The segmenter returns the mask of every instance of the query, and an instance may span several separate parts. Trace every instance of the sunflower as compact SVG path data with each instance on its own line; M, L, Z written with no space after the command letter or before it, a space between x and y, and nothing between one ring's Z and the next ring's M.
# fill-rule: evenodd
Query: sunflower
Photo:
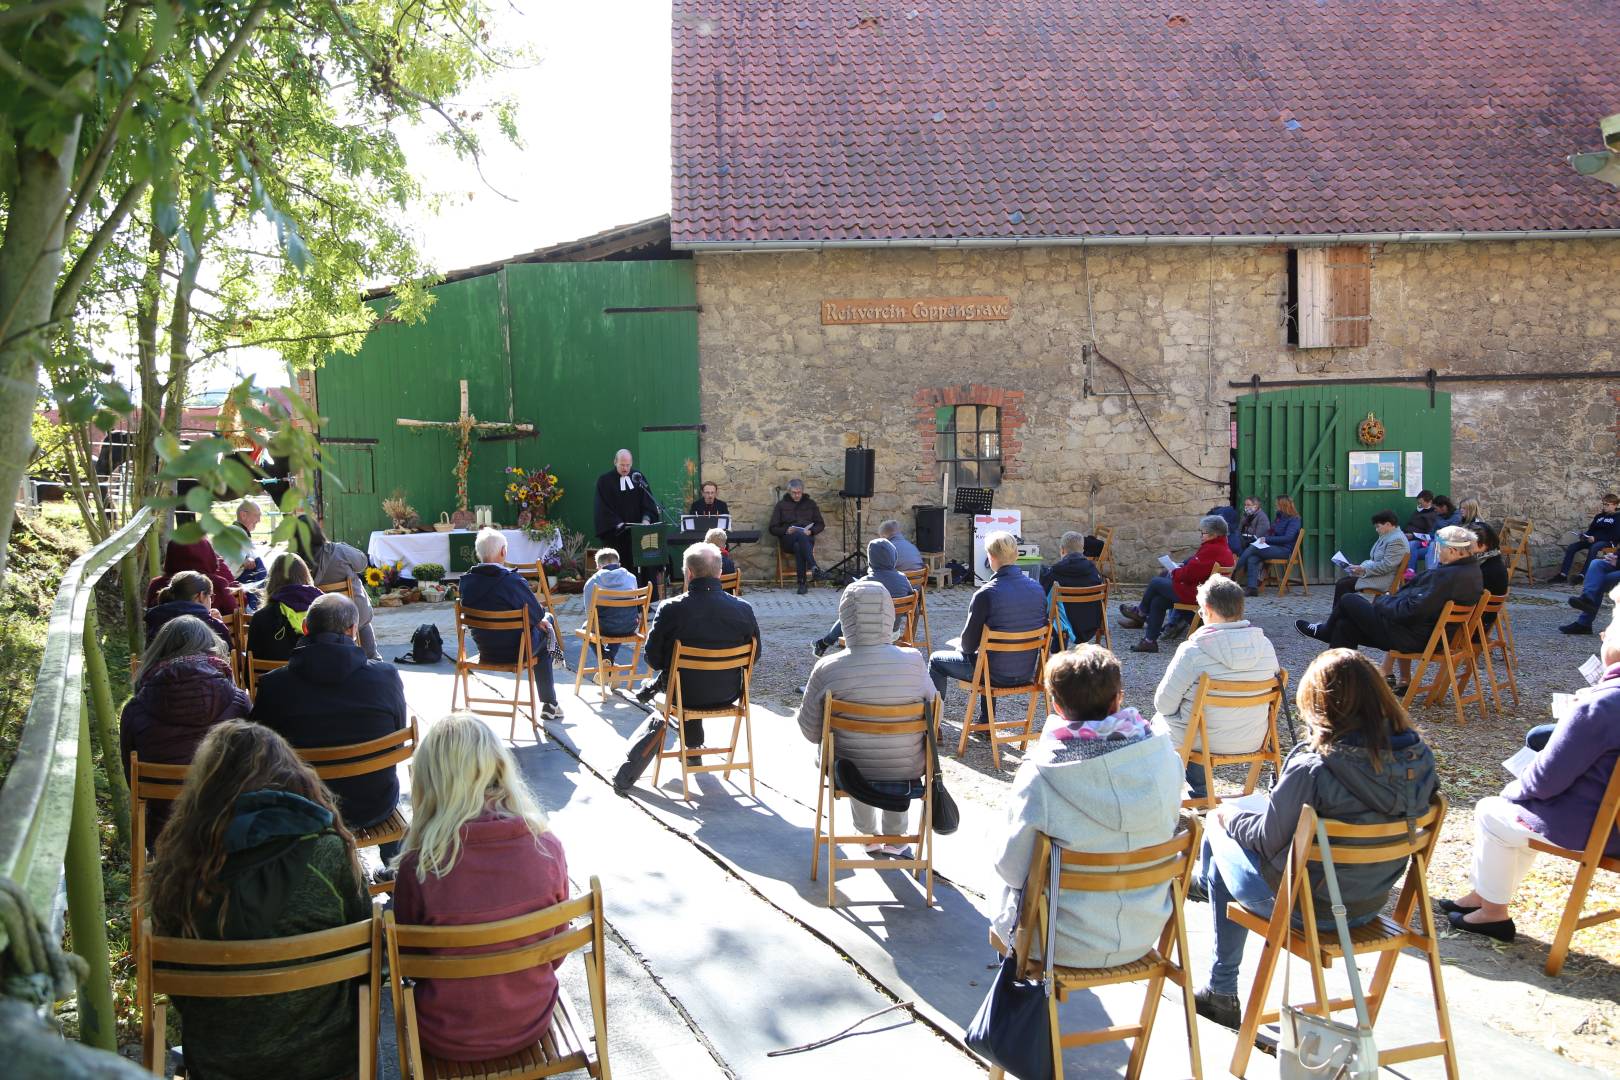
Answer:
M364 580L367 585L374 588L379 587L384 583L385 577L382 569L375 567L368 567L364 574Z

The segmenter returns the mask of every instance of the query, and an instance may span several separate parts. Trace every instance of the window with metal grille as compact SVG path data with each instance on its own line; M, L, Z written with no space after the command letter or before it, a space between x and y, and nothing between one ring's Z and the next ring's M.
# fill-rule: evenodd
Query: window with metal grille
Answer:
M1002 455L999 407L987 405L955 405L936 408L936 457L942 474L950 478L950 487L998 487L1002 476Z

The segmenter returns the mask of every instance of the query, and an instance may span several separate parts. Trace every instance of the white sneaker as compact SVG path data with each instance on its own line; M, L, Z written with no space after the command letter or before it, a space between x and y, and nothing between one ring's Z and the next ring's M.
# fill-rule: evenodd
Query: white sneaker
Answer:
M912 857L912 848L908 845L894 845L886 844L882 846L884 853L902 859L908 859Z

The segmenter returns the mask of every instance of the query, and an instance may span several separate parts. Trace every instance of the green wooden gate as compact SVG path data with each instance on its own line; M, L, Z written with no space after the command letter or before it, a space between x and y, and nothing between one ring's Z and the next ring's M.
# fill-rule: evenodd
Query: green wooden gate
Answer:
M591 534L594 481L621 447L632 449L662 500L670 482L685 490L684 461L697 465L695 426L699 421L695 291L690 260L509 265L496 272L435 287L436 302L423 323L381 323L368 335L359 354L330 357L317 374L318 407L327 422L322 432L323 452L340 483L324 483L322 501L328 533L363 547L371 530L387 527L379 500L399 488L426 521L455 508L455 436L444 430L401 428L397 418L452 421L459 412L459 382L467 379L470 411L483 421L533 423L538 436L481 441L475 448L469 479L469 504L492 504L497 519L510 524L516 512L503 503L506 466L551 467L566 491L554 513L571 529ZM678 460L645 460L643 428L686 428Z
M1409 453L1422 453L1421 485L1437 492L1449 491L1451 439L1449 395L1425 390L1369 386L1323 386L1248 394L1237 400L1237 497L1258 496L1270 514L1276 495L1290 494L1298 505L1304 525L1306 570L1313 580L1330 580L1334 575L1330 558L1337 549L1353 560L1365 559L1374 537L1369 518L1377 509L1390 508L1404 520L1416 503L1404 494L1404 467ZM1395 490L1350 490L1350 454L1374 451L1401 453L1401 465ZM1363 445L1357 430L1370 413L1385 426L1386 435L1378 446Z

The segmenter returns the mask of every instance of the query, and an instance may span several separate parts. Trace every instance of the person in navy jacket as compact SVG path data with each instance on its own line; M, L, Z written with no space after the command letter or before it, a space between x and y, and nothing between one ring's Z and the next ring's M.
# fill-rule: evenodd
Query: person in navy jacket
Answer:
M1302 523L1292 498L1286 495L1279 495L1276 500L1276 514L1263 538L1245 548L1239 557L1234 575L1246 575L1247 596L1258 596L1258 584L1262 565L1267 560L1286 560L1291 557Z
M994 572L990 581L976 591L970 601L969 614L957 648L932 652L928 671L938 693L943 696L949 679L971 680L984 629L1012 632L1035 630L1046 624L1046 598L1040 584L1017 567L1017 540L1010 532L993 532L986 539L986 553ZM989 672L993 686L1013 686L1026 684L1042 676L1035 669L1037 652L1023 653L992 652L989 657Z
M1587 529L1578 536L1577 540L1565 548L1563 559L1558 570L1547 582L1556 584L1567 582L1575 559L1584 550L1589 561L1600 548L1620 542L1620 495L1606 494L1602 499L1601 508L1591 521Z
M459 581L461 608L482 611L514 611L526 607L530 612L531 655L539 659L532 669L536 690L541 703L541 721L562 716L555 690L550 653L554 642L559 640L554 622L525 579L504 565L508 545L503 533L486 527L476 536L474 549L481 562L469 570ZM498 664L516 663L519 646L519 631L471 629L481 661Z

